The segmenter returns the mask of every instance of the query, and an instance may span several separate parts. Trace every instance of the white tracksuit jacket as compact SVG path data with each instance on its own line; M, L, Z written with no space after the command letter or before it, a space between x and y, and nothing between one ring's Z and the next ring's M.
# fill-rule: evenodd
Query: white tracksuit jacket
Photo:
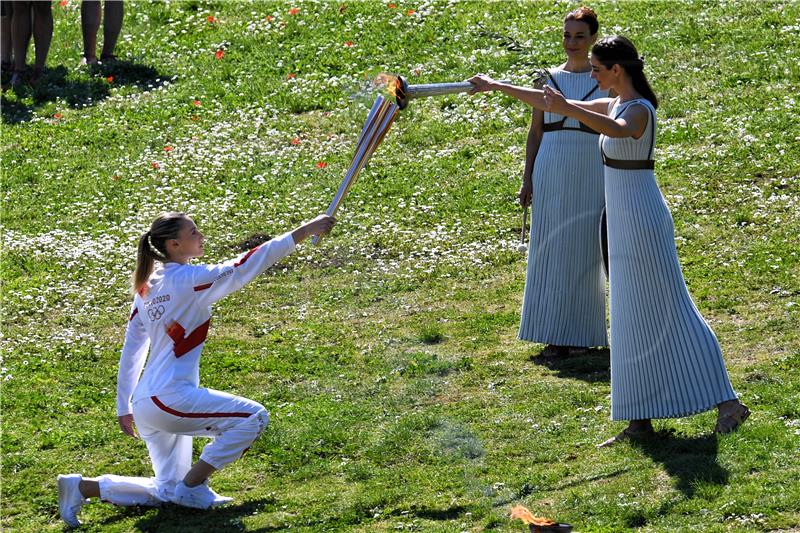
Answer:
M135 295L119 366L117 392L117 416L132 414L132 402L144 398L177 391L188 386L199 387L199 361L210 323L211 305L251 281L273 264L294 251L295 244L289 232L224 263L215 265L198 265L167 263L153 272L148 283L149 287L144 297L140 294Z

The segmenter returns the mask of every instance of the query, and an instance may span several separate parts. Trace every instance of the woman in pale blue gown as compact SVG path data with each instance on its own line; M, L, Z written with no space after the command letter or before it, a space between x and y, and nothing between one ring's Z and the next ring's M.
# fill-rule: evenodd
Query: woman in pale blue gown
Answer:
M531 236L519 334L519 339L547 345L540 355L546 358L563 357L582 349L608 345L605 303L606 286L598 230L605 203L603 183L603 165L597 146L598 133L573 118L534 109L526 147L526 161L519 197L522 206L531 205ZM568 59L563 65L545 70L543 83L558 90L568 98L588 101L609 96L592 77L588 51L597 39L598 23L596 15L590 8L582 7L567 14L564 20L562 44Z
M565 99L560 93L546 86L543 90L527 89L497 82L483 75L473 76L474 92L499 90L530 105L574 118L600 132L600 149L605 169L605 189L608 226L610 288L612 420L629 420L628 428L598 446L607 446L623 440L653 435L651 419L681 417L718 407L716 433L727 433L736 429L750 414L732 389L717 339L690 297L681 270L674 242L674 230L672 218L655 180L653 155L656 123L655 110L658 102L643 72L644 63L632 43L623 37L609 37L593 46L591 59L593 74L601 89L616 91L617 97L584 102Z

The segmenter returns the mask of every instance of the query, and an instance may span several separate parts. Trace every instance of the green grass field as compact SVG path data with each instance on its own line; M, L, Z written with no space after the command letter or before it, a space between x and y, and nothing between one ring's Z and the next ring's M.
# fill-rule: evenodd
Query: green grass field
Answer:
M501 95L453 96L414 101L397 121L346 201L333 234L316 249L309 244L248 287L217 305L201 369L202 384L258 400L272 413L272 424L244 458L213 477L213 487L237 501L213 512L87 505L81 515L86 531L525 531L508 513L515 503L574 526L577 531L797 531L800 526L800 244L800 4L793 2L596 2L602 33L628 35L646 58L646 71L661 100L656 174L675 219L676 241L689 290L720 339L733 384L754 413L739 432L718 438L712 434L715 413L658 422L662 440L596 451L594 445L623 428L610 420L608 352L599 352L548 367L536 360L541 346L516 341L526 258L515 250L521 212L514 202L523 166L529 109ZM116 368L127 317L136 240L161 209L190 212L207 237L207 261L231 258L255 234L276 235L323 211L340 183L374 94L365 89L379 72L403 74L414 83L457 81L481 71L527 84L537 68L561 63L561 19L574 2L480 2L128 2L116 65L90 71L77 66L81 50L79 2L54 3L55 31L45 79L38 86L2 95L2 530L60 531L54 476L59 473L151 475L145 445L120 433L115 418Z

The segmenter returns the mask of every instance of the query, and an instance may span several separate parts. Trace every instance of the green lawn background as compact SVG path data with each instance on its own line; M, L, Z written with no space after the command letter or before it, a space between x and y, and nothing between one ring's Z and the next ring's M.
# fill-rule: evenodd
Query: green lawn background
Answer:
M669 435L660 443L596 451L593 445L622 429L610 420L607 351L546 367L534 358L541 347L516 341L526 259L515 250L520 214L514 200L524 159L529 109L501 95L453 96L412 102L399 118L344 204L335 232L318 248L305 245L262 278L217 306L201 369L202 384L256 399L272 412L272 425L244 458L213 478L214 488L237 499L232 506L206 513L172 507L146 510L91 505L81 515L87 531L301 530L522 531L507 515L517 502L585 531L767 531L800 528L800 334L800 132L797 96L800 92L800 5L795 2L597 2L602 34L628 35L646 58L646 71L660 99L656 174L675 220L677 246L689 290L719 338L735 388L754 413L739 433L718 439L711 435L714 413L657 423ZM210 262L234 256L254 234L276 235L325 210L346 170L372 98L369 83L380 72L402 74L415 83L463 80L478 71L529 84L537 68L561 63L561 20L577 4L566 2L127 2L118 64L90 71L77 67L81 51L79 2L53 3L55 29L46 78L35 87L2 94L2 528L17 531L60 530L54 476L59 473L150 475L145 447L120 433L115 420L116 366L130 302L128 279L134 265L136 239L161 209L191 212L207 237Z

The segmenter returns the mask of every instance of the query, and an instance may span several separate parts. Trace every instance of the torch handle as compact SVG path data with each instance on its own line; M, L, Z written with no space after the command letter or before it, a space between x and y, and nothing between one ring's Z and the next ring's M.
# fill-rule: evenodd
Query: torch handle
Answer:
M443 83L412 85L408 85L407 94L410 99L429 97L450 94L455 94L469 91L475 86L467 81L463 82Z
M525 244L526 236L526 228L528 216L528 206L524 206L522 215L521 236L521 244Z
M439 83L412 85L408 85L405 91L408 99L424 98L442 95L462 93L472 90L475 86L471 83L467 81L461 82ZM505 80L500 83L507 83Z

